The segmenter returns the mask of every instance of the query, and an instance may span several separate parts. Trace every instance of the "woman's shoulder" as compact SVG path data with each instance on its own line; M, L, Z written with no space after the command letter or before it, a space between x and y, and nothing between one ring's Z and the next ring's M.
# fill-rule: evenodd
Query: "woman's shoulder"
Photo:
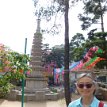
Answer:
M76 106L80 104L80 100L82 98L80 98L76 100L75 100L71 102L70 102L68 107L78 107Z
M98 106L101 102L101 106L103 104L105 105L102 107L107 107L107 104L105 102L98 100L95 96L94 98L94 102L98 103ZM93 102L93 104L94 104L94 103Z

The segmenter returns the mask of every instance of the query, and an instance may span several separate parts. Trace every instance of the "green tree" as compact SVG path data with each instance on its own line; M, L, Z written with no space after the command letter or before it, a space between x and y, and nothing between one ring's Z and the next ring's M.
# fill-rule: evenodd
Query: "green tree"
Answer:
M63 67L61 66L65 64L63 63L64 61L64 46L63 48L61 47L62 48L57 48L53 47L50 53L47 57L46 62L49 63L54 62L56 66L56 67L60 68Z
M83 16L82 14L79 14L79 18L81 22L82 20L83 24L81 26L83 30L87 29L88 28L93 24L98 24L99 23L99 19L100 19L101 27L102 32L104 32L104 24L103 19L104 15L107 10L106 7L107 9L107 4L106 0L83 0L84 6L83 8L84 10Z
M84 34L78 33L77 34L73 36L71 40L69 46L70 44L70 60L71 62L76 61L78 61L82 59L83 57L84 47L85 39L83 35Z

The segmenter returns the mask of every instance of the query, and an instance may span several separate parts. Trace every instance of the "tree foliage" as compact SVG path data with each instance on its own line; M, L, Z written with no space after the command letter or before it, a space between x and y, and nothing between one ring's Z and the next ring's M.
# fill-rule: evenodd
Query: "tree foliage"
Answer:
M44 48L43 59L44 57L44 65L47 64L51 64L53 61L55 65L55 67L59 68L63 66L61 65L64 65L64 45L62 46L61 44L58 49L57 47L52 47L52 49L46 48Z
M103 22L104 24L103 19L104 15L107 10L107 1L105 0L83 0L84 6L83 8L84 12L83 14L79 14L79 16L78 16L81 22L82 21L83 22L81 26L83 31L84 30L85 30L89 28L89 26L90 28L92 24L95 24L100 23L101 24L101 28L104 33L104 27ZM99 18L101 20L99 23Z
M80 33L77 33L77 34L73 36L70 42L70 60L71 62L76 61L77 61L81 60L83 56L84 46L83 46L85 41L85 37Z
M31 61L30 60L30 57L29 56L24 54L20 54L17 52L11 50L2 44L0 44L0 97L2 97L6 95L10 90L13 86L12 84L12 80L19 80L26 77L27 73L28 73L32 70L31 69L27 62Z

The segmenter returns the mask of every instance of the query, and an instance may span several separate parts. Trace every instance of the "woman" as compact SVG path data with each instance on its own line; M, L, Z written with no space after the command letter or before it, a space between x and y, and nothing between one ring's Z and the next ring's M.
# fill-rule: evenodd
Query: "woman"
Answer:
M78 78L76 82L76 86L77 90L81 96L82 97L76 100L71 102L68 107L107 107L107 105L97 99L94 95L96 88L96 81L95 83L94 78L92 74L90 73L85 73L81 74Z

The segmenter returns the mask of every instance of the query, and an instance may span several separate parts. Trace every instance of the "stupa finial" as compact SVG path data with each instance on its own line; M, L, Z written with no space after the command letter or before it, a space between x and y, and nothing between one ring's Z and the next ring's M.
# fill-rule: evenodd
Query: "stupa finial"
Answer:
M40 33L40 18L38 14L37 23L37 28L36 32Z

